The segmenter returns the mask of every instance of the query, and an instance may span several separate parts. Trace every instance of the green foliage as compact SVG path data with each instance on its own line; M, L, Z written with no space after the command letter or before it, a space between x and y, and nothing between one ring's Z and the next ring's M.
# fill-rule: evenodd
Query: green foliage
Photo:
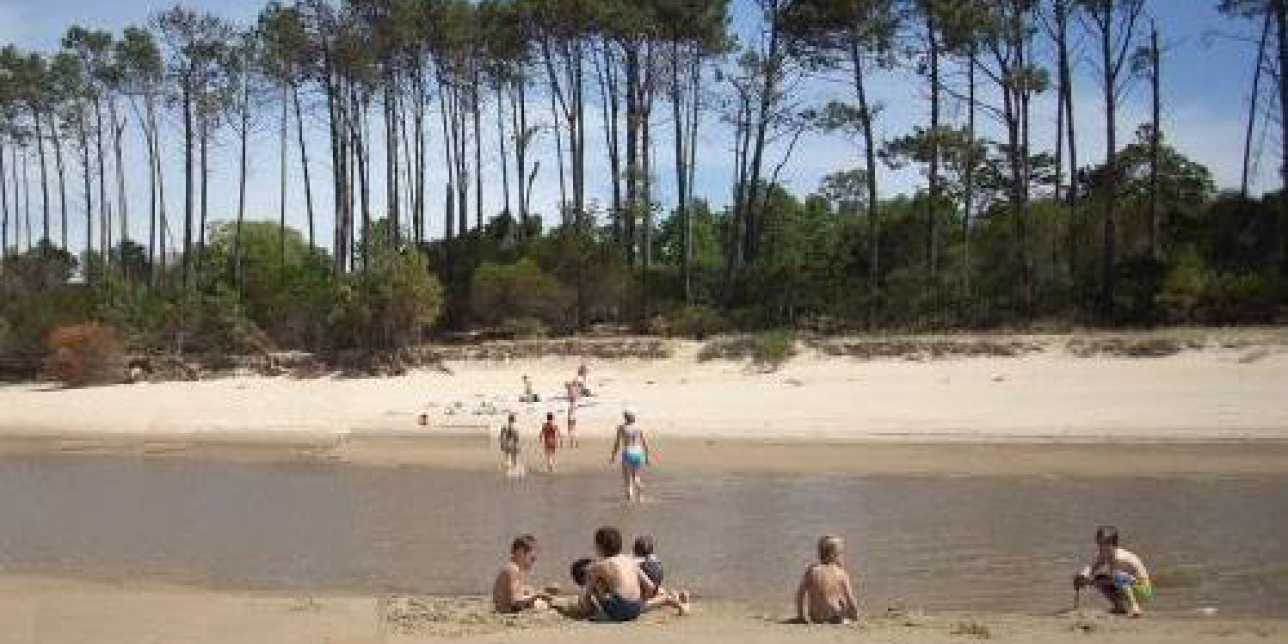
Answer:
M430 274L426 260L419 252L378 249L369 266L364 271L343 277L336 286L331 309L327 317L328 340L332 348L392 349L415 343L437 319L443 304L443 290L437 279Z
M484 263L474 274L471 286L471 309L475 317L481 324L494 326L509 320L533 318L550 327L566 328L570 321L569 309L574 297L565 286L530 259L524 259L512 264Z

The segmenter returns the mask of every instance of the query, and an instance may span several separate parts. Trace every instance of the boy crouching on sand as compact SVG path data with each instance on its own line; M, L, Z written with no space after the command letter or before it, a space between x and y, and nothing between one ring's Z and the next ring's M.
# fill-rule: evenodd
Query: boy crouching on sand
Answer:
M821 538L818 543L819 563L810 565L806 570L796 593L797 620L805 623L829 623L838 624L858 619L858 608L850 576L843 566L844 542L838 537L829 535Z
M1074 580L1075 588L1079 589L1092 584L1113 603L1113 613L1137 617L1142 615L1141 602L1152 598L1154 593L1149 574L1142 561L1137 555L1119 546L1119 534L1114 526L1102 526L1097 529L1095 537L1098 549L1097 558L1077 574Z
M499 572L494 583L493 596L495 610L500 613L514 613L537 606L542 603L550 603L552 596L547 593L534 591L527 581L527 575L535 564L537 549L536 539L531 535L523 535L516 538L512 544L510 558Z

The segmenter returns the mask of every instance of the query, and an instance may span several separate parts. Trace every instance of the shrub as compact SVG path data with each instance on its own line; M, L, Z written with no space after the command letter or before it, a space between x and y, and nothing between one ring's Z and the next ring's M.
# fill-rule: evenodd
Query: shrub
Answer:
M711 307L703 305L691 305L678 309L670 317L665 329L670 333L700 339L724 331L728 328L728 324L720 312Z
M119 383L124 380L125 355L124 346L114 329L91 322L85 324L55 328L48 334L47 345L52 353L45 361L44 370L46 376L72 386Z
M557 328L566 326L573 298L565 286L530 260L525 259L509 265L485 263L475 272L471 287L471 308L480 323L496 326L509 318L537 318L548 326Z
M717 338L707 343L698 354L698 361L750 359L754 366L770 371L778 369L796 354L796 339L792 331L777 330L761 332L756 334Z
M765 369L776 370L793 357L796 353L796 341L795 334L790 331L777 330L758 333L752 337L751 348L751 357L754 364Z
M521 317L517 318L507 318L500 326L503 333L508 336L518 339L534 339L547 337L549 331L547 326L539 319L532 317Z

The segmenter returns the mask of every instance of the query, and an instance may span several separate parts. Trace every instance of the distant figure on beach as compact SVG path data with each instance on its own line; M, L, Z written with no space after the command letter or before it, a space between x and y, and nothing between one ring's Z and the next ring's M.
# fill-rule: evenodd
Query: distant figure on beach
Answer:
M589 388L588 379L588 368L584 362L579 365L576 378L574 382L580 395L589 397L594 395Z
M685 615L689 613L689 594L686 590L672 593L663 588L662 583L664 572L661 560L655 553L654 539L648 535L642 535L637 537L633 545L633 551L640 569L644 576L651 582L652 592L645 592L646 611L659 607L667 606L675 608L680 615Z
M571 404L567 408L566 423L566 434L567 438L566 445L571 448L576 448L578 444L576 429L577 422L575 405Z
M541 438L544 449L547 467L547 471L551 473L555 472L555 453L562 443L562 438L558 427L555 421L553 412L546 413L546 419L541 429Z
M536 538L526 534L518 537L513 541L509 559L500 570L495 580L493 590L493 598L495 610L500 613L513 613L539 606L543 603L549 603L552 598L549 594L535 591L528 583L527 576L535 564L537 552Z
M530 377L526 373L522 377L524 392L519 402L528 403L535 403L540 401L539 395L534 392Z
M498 444L503 457L506 476L522 476L523 472L519 463L520 445L520 440L516 424L516 417L514 413L509 413L506 424L501 429L498 436Z
M1141 603L1153 597L1154 593L1149 573L1139 556L1119 546L1119 532L1114 526L1100 526L1094 535L1098 550L1097 556L1093 562L1081 570L1074 578L1075 590L1090 585L1096 587L1112 604L1114 613L1137 617L1142 615Z
M623 413L624 422L618 428L609 464L615 463L619 452L621 453L623 481L627 501L642 501L642 489L641 470L645 465L650 464L650 448L642 430L635 425L636 417L633 410L627 408Z
M599 558L586 566L586 576L579 602L582 614L613 622L626 622L636 620L645 609L645 591L652 592L651 583L639 568L635 558L622 552L622 535L615 527L603 527L595 532L594 545Z
M829 535L820 538L818 544L818 562L807 567L796 593L796 603L797 619L804 623L821 623L838 624L858 619L858 607L851 579L843 564L844 542L840 537Z

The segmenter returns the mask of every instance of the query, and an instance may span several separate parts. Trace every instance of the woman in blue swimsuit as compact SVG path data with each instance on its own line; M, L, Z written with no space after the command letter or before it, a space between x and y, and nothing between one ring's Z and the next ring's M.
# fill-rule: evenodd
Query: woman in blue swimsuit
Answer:
M643 431L635 425L635 413L628 409L623 412L624 422L618 429L609 464L615 463L619 451L621 453L623 480L627 501L641 501L643 485L640 474L643 467L650 463L650 450Z

